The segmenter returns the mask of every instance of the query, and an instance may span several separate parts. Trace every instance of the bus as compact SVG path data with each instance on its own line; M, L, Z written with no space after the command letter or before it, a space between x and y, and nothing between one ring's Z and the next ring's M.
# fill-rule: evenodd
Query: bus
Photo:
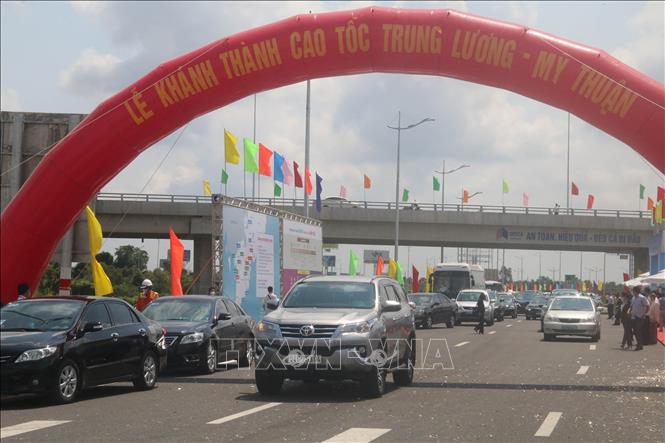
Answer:
M432 292L441 292L454 299L460 290L467 289L480 289L485 290L484 269L480 266L475 264L461 263L440 263L434 267L433 271L430 277L430 286Z
M485 286L487 290L490 290L498 292L506 292L506 288L504 284L498 281L486 280L485 282Z

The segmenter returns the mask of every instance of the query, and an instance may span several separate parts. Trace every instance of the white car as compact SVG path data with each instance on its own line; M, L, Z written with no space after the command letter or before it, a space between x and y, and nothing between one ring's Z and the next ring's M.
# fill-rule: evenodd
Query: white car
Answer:
M582 336L590 337L594 341L599 341L601 333L600 318L600 313L595 304L589 297L579 296L559 296L552 301L543 319L543 328L544 340L549 341L561 335Z
M490 300L488 291L475 289L466 289L459 292L456 299L459 308L458 312L457 325L464 321L479 322L479 317L475 310L479 297L482 297L485 305L485 323L490 326L494 324L494 305Z
M344 207L348 208L349 207L356 208L360 207L360 203L356 202L350 201L342 197L332 196L334 197L328 197L322 200L322 207Z

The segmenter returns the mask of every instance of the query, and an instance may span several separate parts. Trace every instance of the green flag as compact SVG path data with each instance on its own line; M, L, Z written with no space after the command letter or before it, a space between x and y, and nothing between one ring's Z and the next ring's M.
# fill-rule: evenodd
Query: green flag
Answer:
M228 181L228 177L229 177L226 171L223 168L221 175L221 180L222 184L226 185Z
M433 177L433 190L436 191L440 191L440 184L437 178L435 177Z
M640 198L641 200L644 199L644 193L646 189L644 185L640 184Z
M503 188L502 191L504 194L509 193L509 186L508 182L504 179L502 185Z
M274 196L276 197L280 197L281 195L282 190L280 186L276 183L274 185Z
M396 263L396 268L395 280L397 280L402 286L404 283L404 277L403 270L401 265L398 260Z
M354 251L350 249L349 270L349 275L353 276L357 275L358 265L358 258Z
M249 139L245 138L244 141L244 171L248 172L257 173L259 172L258 161L258 146Z
M403 191L402 200L403 202L407 202L409 199L409 190L405 188Z

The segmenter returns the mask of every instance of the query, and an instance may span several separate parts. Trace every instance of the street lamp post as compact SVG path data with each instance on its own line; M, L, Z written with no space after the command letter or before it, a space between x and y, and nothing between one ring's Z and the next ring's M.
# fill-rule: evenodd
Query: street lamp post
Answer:
M431 118L426 118L417 123L409 125L405 127L401 127L401 112L398 110L398 127L387 126L389 129L397 130L397 156L396 179L396 196L395 203L396 201L395 238L395 249L394 256L396 262L398 259L399 235L399 179L400 157L400 141L401 131L413 128L425 122L434 122L435 120Z
M441 188L441 199L442 203L441 206L441 210L444 211L445 209L445 192L446 188L445 183L445 175L453 173L461 169L465 168L470 167L470 165L464 164L456 168L449 171L445 171L445 160L443 160L442 167L442 171L434 171L435 173L439 173L442 175ZM444 248L445 247L441 246L441 254L440 252L441 262L445 261L444 260Z

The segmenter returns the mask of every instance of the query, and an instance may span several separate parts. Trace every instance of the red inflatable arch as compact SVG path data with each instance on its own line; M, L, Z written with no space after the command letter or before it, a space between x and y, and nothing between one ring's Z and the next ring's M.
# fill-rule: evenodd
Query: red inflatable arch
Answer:
M57 243L95 193L146 148L194 118L254 93L316 78L372 72L390 72L445 76L506 89L570 112L630 146L661 171L665 173L665 86L618 61L604 52L524 27L449 10L415 10L368 7L350 11L300 15L216 41L165 63L97 107L79 126L52 149L1 215L1 290L3 303L15 299L17 283L26 282L34 289Z

